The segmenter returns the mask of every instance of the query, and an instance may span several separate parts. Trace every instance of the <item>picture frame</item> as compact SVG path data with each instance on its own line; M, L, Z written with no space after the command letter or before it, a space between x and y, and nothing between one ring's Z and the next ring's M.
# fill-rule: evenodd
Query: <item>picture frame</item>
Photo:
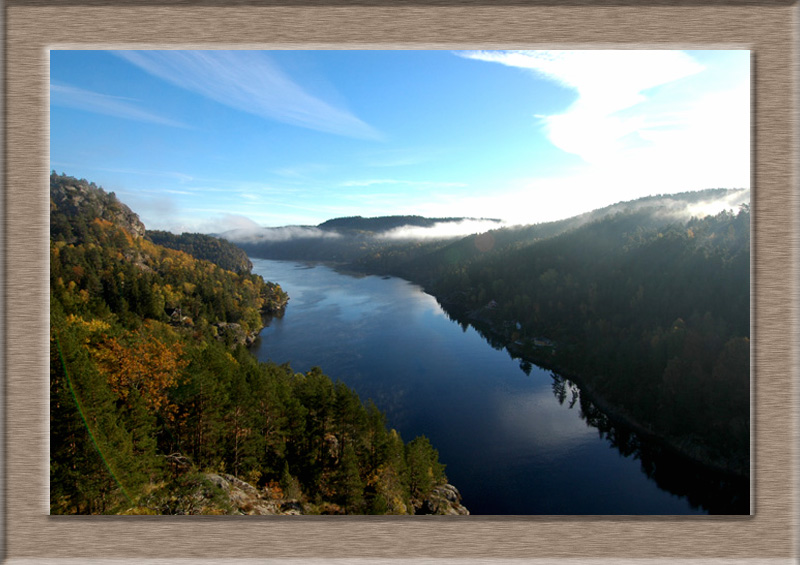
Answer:
M3 491L4 556L7 562L130 561L138 563L227 562L231 559L276 562L434 562L634 563L645 558L688 562L796 562L798 547L798 448L797 307L798 213L797 2L685 1L636 3L623 1L433 2L401 1L388 5L375 1L130 2L123 5L97 1L9 0L5 8L5 185L4 228L5 269ZM752 516L737 517L546 517L246 517L48 516L48 371L46 363L48 314L47 211L49 49L165 48L194 48L289 49L613 48L750 49L752 65L752 324Z

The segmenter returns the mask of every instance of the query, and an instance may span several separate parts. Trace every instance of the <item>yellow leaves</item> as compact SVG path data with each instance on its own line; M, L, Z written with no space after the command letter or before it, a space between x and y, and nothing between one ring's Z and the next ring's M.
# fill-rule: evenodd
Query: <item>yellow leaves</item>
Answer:
M176 407L169 403L168 391L178 385L178 378L182 369L188 364L188 360L183 358L183 345L177 341L169 343L156 334L160 328L149 324L135 332L128 332L119 338L111 337L102 342L93 352L96 361L99 367L105 374L112 390L123 400L127 400L134 389L139 392L150 412L164 412L169 419L173 419Z
M71 314L66 317L66 321L68 325L75 325L80 327L84 331L88 333L106 332L110 329L110 325L107 323L99 319L86 320L78 315Z
M159 255L160 246L157 246L146 240L138 240L137 242L139 245L141 250L147 254L157 258Z

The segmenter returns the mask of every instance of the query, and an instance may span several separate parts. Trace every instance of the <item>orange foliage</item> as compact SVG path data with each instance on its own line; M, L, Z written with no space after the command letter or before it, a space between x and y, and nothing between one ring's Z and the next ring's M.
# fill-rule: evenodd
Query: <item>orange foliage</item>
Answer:
M129 332L121 338L111 337L104 341L94 353L99 366L105 373L112 389L122 400L126 400L133 389L138 390L149 410L153 412L162 412L170 419L174 418L176 406L169 403L168 391L177 385L180 371L188 364L188 360L183 358L183 346L180 342L166 343L153 334L149 325L136 332Z
M104 230L108 230L113 227L114 224L110 221L97 217L92 220L92 224L97 226Z

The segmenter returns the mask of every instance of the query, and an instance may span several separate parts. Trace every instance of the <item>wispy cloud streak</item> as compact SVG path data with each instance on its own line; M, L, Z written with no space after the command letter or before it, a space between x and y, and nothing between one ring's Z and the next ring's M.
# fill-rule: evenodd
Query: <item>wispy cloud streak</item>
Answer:
M250 51L116 51L117 55L151 74L171 83L230 107L268 119L314 130L351 137L378 140L381 136L378 131L345 109L338 108L307 93L277 66L265 53Z
M98 93L68 85L53 83L50 88L50 100L53 105L73 108L89 112L107 115L130 120L147 122L182 128L189 128L189 126L178 121L158 115L141 108L133 103L129 98L108 95Z

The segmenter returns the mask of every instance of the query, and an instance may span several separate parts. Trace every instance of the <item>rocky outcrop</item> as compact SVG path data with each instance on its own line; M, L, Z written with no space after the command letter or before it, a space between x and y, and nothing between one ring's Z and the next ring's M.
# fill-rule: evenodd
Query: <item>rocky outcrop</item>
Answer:
M231 508L233 514L254 515L298 515L303 514L303 509L299 501L285 499L278 493L269 489L259 489L250 484L231 475L223 474L209 474L205 477L223 492Z
M435 487L429 497L423 503L421 508L417 510L416 514L435 515L469 515L468 509L463 506L461 494L456 487L450 484L446 484Z
M107 193L93 183L67 176L51 174L50 187L51 210L56 209L73 216L84 215L88 218L97 217L110 222L124 229L135 239L145 236L145 227L137 215L127 206L119 201L113 192Z
M189 473L159 487L143 497L136 506L121 513L128 515L295 515L304 513L301 505L298 500L287 499L279 489L258 488L229 474L197 473Z
M238 323L215 322L213 325L217 330L216 338L223 341L233 347L240 345L251 346L257 338L259 333L262 328L249 332L245 332L244 328Z

